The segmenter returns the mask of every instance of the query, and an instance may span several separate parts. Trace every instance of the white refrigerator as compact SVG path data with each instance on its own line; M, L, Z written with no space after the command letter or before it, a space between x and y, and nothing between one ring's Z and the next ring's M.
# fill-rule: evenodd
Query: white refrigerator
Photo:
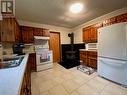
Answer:
M104 27L103 27L99 29L98 30L98 66L97 71L98 75L99 75L110 80L123 85L126 86L127 86L127 22L123 22L125 23L119 23Z

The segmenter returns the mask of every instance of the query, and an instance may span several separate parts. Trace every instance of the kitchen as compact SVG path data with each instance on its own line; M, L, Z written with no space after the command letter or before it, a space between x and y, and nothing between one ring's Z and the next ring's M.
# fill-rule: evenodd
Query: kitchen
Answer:
M26 53L19 55L24 57L21 63L16 67L8 68L4 68L0 69L0 73L1 77L0 82L0 95L114 95L112 94L121 95L127 95L127 90L124 84L126 84L126 78L124 80L125 82L120 85L119 82L106 75L106 76L101 75L99 70L98 65L100 61L98 61L101 53L100 48L101 48L100 44L102 44L100 38L102 39L96 31L102 31L104 27L109 27L116 24L123 23L127 22L127 5L126 1L118 1L118 4L115 5L116 1L112 0L108 7L104 11L102 5L108 6L108 2L104 1L103 2L99 0L98 5L94 4L90 1L87 3L93 5L91 12L96 5L98 11L98 8L102 7L102 11L100 10L95 18L94 15L98 13L93 11L93 16L88 19L82 18L89 14L84 12L84 15L82 16L83 13L76 14L73 17L74 13L67 14L61 17L61 15L57 16L56 22L54 22L50 16L56 12L58 12L58 8L62 4L68 6L69 4L66 0L60 1L54 1L53 3L49 3L49 0L45 1L30 1L23 0L21 1L17 1L14 3L16 7L11 12L15 15L9 14L5 14L3 9L2 15L3 14L1 22L1 28L6 30L0 30L4 33L1 33L1 59L11 58L17 56L17 54L12 54L14 53L13 46L18 46L17 43L20 43L18 49L20 48L19 53ZM78 62L84 65L84 68L80 67L81 70L77 70L76 66L66 69L61 62L65 56L68 60L69 58L69 63L73 63L72 58L78 58ZM40 61L46 61L42 59L51 60L49 63L52 63L51 69L48 68L41 70L38 71L37 64L37 53L40 57ZM87 64L88 68L88 72L92 67L96 70L89 75L85 72ZM39 8L35 10L32 6L38 5L38 6L42 3L43 6L41 10L39 6ZM35 47L39 49L44 49L41 54L36 52ZM48 59L48 52L46 52L50 50L56 53L50 53L49 55L52 56ZM51 21L50 24L48 19L42 17L44 13ZM105 66L105 71L108 72L111 70ZM73 57L71 53L75 54L76 51L76 55ZM52 12L54 6L56 11ZM49 9L46 6L46 4L50 6ZM122 37L124 38L123 35L127 35L121 33ZM114 37L113 35L111 39L115 40ZM61 55L65 53L69 55ZM59 6L55 7L56 3ZM46 45L46 48L42 47ZM121 76L125 76L126 73ZM126 67L124 71L126 72ZM106 46L108 47L108 43ZM85 1L84 0L79 1Z

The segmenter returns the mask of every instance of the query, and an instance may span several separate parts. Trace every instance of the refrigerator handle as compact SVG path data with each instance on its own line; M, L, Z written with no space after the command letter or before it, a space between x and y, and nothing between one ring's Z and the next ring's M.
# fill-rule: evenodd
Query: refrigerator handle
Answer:
M124 61L117 61L115 62L107 60L105 60L105 61L101 59L99 60L105 64L113 65L110 63L114 63L114 64L119 66L124 65L126 65L127 63L127 61L122 62Z

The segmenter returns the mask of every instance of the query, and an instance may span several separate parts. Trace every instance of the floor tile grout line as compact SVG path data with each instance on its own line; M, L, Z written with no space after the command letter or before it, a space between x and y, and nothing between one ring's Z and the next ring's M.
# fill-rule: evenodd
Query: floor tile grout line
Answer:
M98 94L99 95L101 95L102 91L104 91L105 87L109 85L107 83L103 88Z

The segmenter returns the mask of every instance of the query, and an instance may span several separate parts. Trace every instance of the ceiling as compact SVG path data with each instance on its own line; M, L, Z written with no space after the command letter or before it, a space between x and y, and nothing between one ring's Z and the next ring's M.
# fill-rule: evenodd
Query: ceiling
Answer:
M84 23L95 18L105 14L113 11L127 6L127 0L16 0L16 15L17 19L22 20L34 22L38 23L54 25L59 26L70 28L72 28L76 26ZM84 4L84 8L83 11L78 14L74 14L69 11L69 7L71 3L78 2L76 1L81 2Z

